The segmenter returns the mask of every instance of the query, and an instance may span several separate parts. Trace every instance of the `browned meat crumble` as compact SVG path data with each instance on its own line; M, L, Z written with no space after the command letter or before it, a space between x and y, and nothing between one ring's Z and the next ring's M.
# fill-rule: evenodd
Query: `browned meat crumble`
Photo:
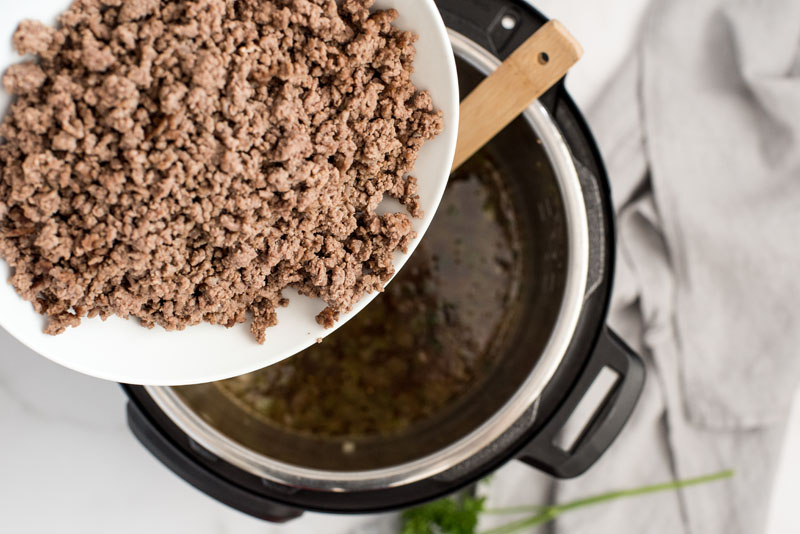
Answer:
M251 331L263 344L267 327L276 324L275 308L288 304L281 291L291 286L328 304L316 321L328 327L367 292L380 290L393 273L392 252L405 248L414 235L408 213L374 213L385 194L400 200L412 216L420 216L416 180L408 175L424 142L441 132L442 119L426 92L417 90L410 81L415 35L393 27L394 10L368 12L373 0L77 0L60 18L57 30L32 21L22 22L12 40L17 52L38 57L8 68L2 83L16 98L0 126L0 254L14 270L10 282L49 322L45 331L57 335L87 316L137 317L144 326L180 329L205 321L230 327L252 316Z

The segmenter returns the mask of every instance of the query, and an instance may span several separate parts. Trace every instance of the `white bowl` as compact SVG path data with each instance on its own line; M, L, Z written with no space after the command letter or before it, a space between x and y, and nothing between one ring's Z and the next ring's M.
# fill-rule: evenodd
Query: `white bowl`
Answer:
M366 306L378 293L365 297L331 329L323 329L313 319L324 307L322 301L299 296L293 291L286 292L291 305L278 311L278 325L268 329L266 345L256 344L245 323L230 329L204 324L188 328L180 332L167 332L159 327L148 331L135 321L113 317L104 322L99 319L84 319L81 325L55 337L43 334L44 319L33 311L32 305L18 296L7 280L10 273L8 265L0 259L0 325L20 341L38 353L62 365L88 375L124 383L155 385L179 385L212 381L241 375L278 362L301 351L341 326ZM419 191L424 218L412 221L418 235L405 254L397 253L394 266L399 270L416 247L430 224L444 191L454 154L458 127L459 95L454 57L443 22L433 0L376 0L376 9L396 8L400 14L396 22L398 27L416 32L419 36L413 79L418 88L430 91L435 106L444 112L444 130L437 138L425 144L419 155L413 174L419 179ZM68 7L70 0L38 0L34 2L0 0L0 39L0 72L20 59L11 48L11 36L21 20L29 18L53 24L58 14ZM0 88L0 110L7 109L9 98Z

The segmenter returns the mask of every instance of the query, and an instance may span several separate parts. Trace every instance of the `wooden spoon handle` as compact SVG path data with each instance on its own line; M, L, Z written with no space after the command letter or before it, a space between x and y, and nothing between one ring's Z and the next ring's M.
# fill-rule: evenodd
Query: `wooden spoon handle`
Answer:
M563 77L582 55L582 48L561 23L551 19L521 45L490 75L461 102L459 127L456 151L452 169L456 169L474 154L525 110L532 103Z

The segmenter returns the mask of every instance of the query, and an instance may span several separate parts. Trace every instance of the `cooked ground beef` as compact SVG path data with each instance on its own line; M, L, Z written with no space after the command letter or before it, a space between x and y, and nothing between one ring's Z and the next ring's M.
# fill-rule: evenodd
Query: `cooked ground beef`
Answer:
M281 291L291 286L328 304L316 320L328 327L367 292L380 290L393 273L392 256L415 236L407 213L375 214L375 209L386 194L399 200L412 216L420 216L416 180L408 175L424 142L441 132L442 119L428 95L410 83L415 36L392 26L394 10L369 12L373 0L77 0L60 18L57 30L29 20L21 23L12 40L17 52L39 56L37 61L13 65L3 76L4 87L16 97L0 128L0 254L15 270L10 283L49 320L45 332L57 335L87 316L137 317L144 326L178 329L204 321L230 327L252 316L251 331L263 344L267 327L276 324L275 308L288 304Z

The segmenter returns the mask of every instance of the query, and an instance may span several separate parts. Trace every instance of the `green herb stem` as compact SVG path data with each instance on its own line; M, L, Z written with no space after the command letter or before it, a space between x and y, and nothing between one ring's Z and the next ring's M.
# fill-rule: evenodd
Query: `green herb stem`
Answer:
M485 513L492 513L496 514L505 513L509 514L514 513L535 512L536 515L516 521L483 532L480 534L510 534L524 528L530 527L549 522L565 512L579 508L587 507L609 501L678 489L682 488L716 481L732 477L734 473L731 469L717 473L689 479L645 486L633 489L614 491L580 499L560 505L555 505L543 508L539 506L506 508L485 510Z
M703 484L723 479L729 478L733 476L733 470L727 470L718 473L694 478L646 486L635 489L615 491L578 500L562 505L556 506L562 511L583 507L621 498L632 497L678 489L691 486Z
M489 515L508 515L526 513L541 512L551 508L551 506L545 505L537 505L533 506L529 505L523 506L509 507L489 509L484 510L483 513Z

